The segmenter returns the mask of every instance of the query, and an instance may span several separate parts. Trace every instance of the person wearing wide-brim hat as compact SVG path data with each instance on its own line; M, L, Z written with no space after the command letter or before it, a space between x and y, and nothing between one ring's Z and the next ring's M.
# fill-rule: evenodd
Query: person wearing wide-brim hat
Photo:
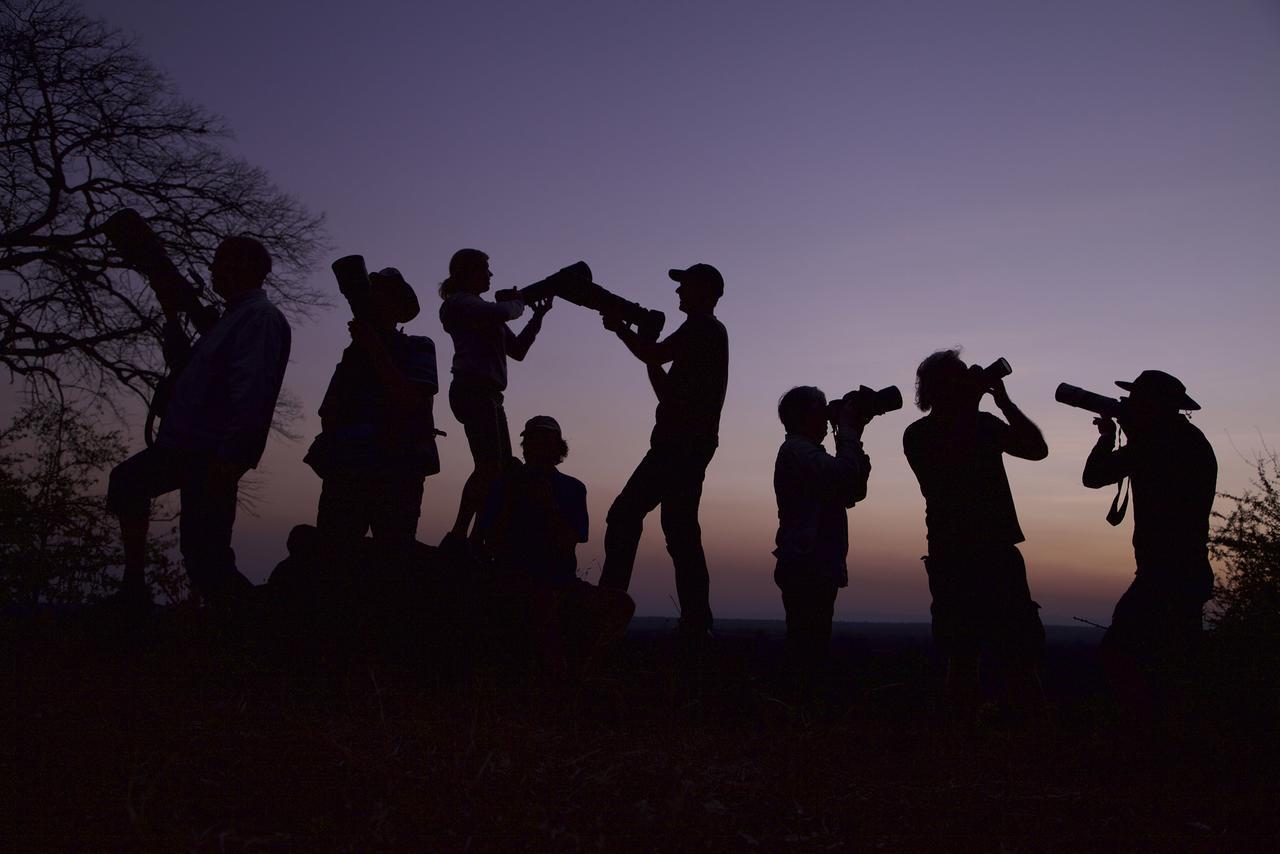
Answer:
M415 538L425 478L439 471L432 406L438 387L434 344L429 337L407 335L396 327L414 319L421 309L415 292L397 268L389 267L370 274L370 315L348 322L352 340L336 367L320 409L322 431L314 440L304 460L323 478L316 525L321 537L331 544L360 539L371 529L375 541L395 551L407 550Z
M1118 602L1103 642L1104 659L1115 691L1127 711L1146 718L1153 710L1154 689L1161 680L1187 665L1202 635L1202 608L1212 593L1213 577L1208 555L1209 521L1216 489L1217 462L1209 441L1182 413L1201 409L1180 380L1161 370L1143 370L1134 381L1116 381L1128 394L1122 403L1118 422L1130 441L1116 448L1116 422L1103 416L1094 420L1101 436L1084 465L1083 484L1098 489L1130 478L1134 505L1134 545L1136 578ZM1109 517L1117 524L1122 510Z

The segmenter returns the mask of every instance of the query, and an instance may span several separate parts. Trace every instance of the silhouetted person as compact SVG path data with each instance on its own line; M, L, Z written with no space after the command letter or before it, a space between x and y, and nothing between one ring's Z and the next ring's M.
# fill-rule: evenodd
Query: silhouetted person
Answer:
M541 664L554 672L563 672L568 656L583 663L623 633L635 608L627 593L593 586L577 578L576 545L588 541L589 527L585 485L557 469L569 451L557 420L543 414L529 420L521 434L524 466L512 466L495 484L477 521L476 530L497 564L499 589L522 597L527 606L536 652ZM565 649L565 639L578 648Z
M774 578L781 591L786 614L788 657L802 689L826 661L831 637L834 604L839 588L849 585L846 563L848 548L847 509L866 496L871 464L862 447L861 437L866 421L853 403L845 402L834 425L836 454L832 457L823 446L828 424L827 399L822 391L814 387L795 387L780 398L777 412L787 433L776 457L773 480L779 521L774 554L777 559Z
M543 318L553 305L550 298L532 305L533 316L518 336L506 326L523 313L525 305L517 299L490 303L479 296L489 290L492 276L487 255L476 249L460 249L450 259L448 278L441 283L439 291L441 298L440 321L455 343L448 402L455 417L463 426L474 462L474 470L465 483L455 523L440 546L453 551L463 551L471 522L482 507L489 490L513 455L502 395L507 385L507 357L523 361L541 327Z
M144 574L147 533L151 499L173 490L181 491L180 548L193 587L208 604L221 605L235 600L253 586L237 569L231 544L239 479L258 463L263 452L289 354L291 337L289 323L260 288L271 269L271 259L262 244L249 237L228 237L218 247L210 269L213 290L227 303L220 319L177 360L185 362L174 383L154 445L120 463L110 474L107 507L120 518L126 565L119 598L127 604L144 605L151 601ZM187 343L176 324L169 324L167 353L172 359Z
M685 270L671 269L668 275L678 283L679 308L689 316L677 330L661 342L644 339L616 316L605 316L604 323L647 368L658 402L649 450L609 510L605 538L605 559L599 585L622 590L628 589L645 516L661 504L661 524L674 565L679 602L681 631L693 636L704 635L713 626L709 600L709 577L697 518L705 471L718 445L718 428L727 384L728 342L726 329L713 312L724 291L723 277L712 265L698 263Z
M336 367L319 410L322 430L304 458L323 479L316 524L320 537L336 546L362 538L369 529L387 558L405 556L415 537L426 477L439 471L432 406L438 386L434 343L427 337L406 335L396 327L417 317L420 302L399 271L390 267L369 275L372 310L370 320L351 320L348 325L352 340Z
M1028 460L1044 460L1049 450L1038 428L1012 403L1001 379L990 383L979 366L966 366L956 350L944 350L927 357L917 370L917 405L928 414L910 425L903 435L904 450L926 502L928 556L924 558L932 600L933 639L947 659L946 697L959 710L972 711L978 701L980 656L986 646L1003 666L1009 700L1027 710L1038 711L1044 702L1035 668L1044 646L1044 630L1028 586L1025 565L1017 546L1023 539L1003 462L1004 454ZM1008 422L979 409L980 400L988 391Z
M1213 576L1208 557L1209 520L1216 488L1217 462L1211 446L1202 433L1179 411L1200 409L1180 381L1163 371L1146 370L1132 382L1116 382L1130 393L1123 403L1120 425L1129 436L1129 444L1116 449L1116 424L1111 418L1094 419L1101 436L1086 460L1082 480L1087 488L1101 488L1131 477L1134 511L1135 579L1118 602L1103 641L1104 660L1114 688L1126 711L1143 716L1151 714L1152 686L1186 666L1202 634L1202 607L1212 594Z

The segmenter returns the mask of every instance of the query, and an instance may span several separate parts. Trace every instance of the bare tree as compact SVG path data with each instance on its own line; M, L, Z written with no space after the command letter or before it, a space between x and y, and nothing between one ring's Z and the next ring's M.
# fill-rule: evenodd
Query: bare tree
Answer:
M106 400L126 389L147 400L161 373L158 342L163 317L145 282L128 271L100 231L104 219L124 206L138 209L162 239L180 270L206 268L219 241L229 234L248 234L262 241L273 257L275 268L266 285L279 305L295 317L324 302L304 281L323 246L323 220L273 184L265 172L226 152L229 131L221 119L178 97L167 79L119 32L87 16L68 0L0 0L0 364L34 391L81 392Z

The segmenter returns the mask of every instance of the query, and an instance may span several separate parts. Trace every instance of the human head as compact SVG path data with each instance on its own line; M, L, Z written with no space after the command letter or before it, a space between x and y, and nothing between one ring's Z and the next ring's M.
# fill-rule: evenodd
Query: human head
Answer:
M1160 370L1143 370L1134 381L1117 381L1116 385L1129 392L1121 420L1127 430L1141 432L1162 422L1171 421L1181 410L1198 410L1201 406L1187 395L1184 384L1174 376Z
M249 236L239 235L225 238L217 247L210 269L213 291L225 300L230 300L240 295L261 287L272 268L271 258L264 246L257 240Z
M540 415L529 419L521 433L521 443L525 460L529 466L548 467L557 465L567 457L568 446L563 438L559 424L553 417Z
M720 273L714 266L703 263L697 263L686 269L669 269L669 277L680 284L676 290L680 299L678 308L688 314L711 314L724 292L724 280Z
M916 395L917 406L924 412L937 411L949 412L970 406L976 407L982 396L981 385L969 380L970 369L960 357L959 347L935 352L924 359L917 368Z
M399 270L393 267L387 267L369 274L372 301L378 325L393 327L398 324L408 323L418 315L420 306L413 288L407 283Z
M827 398L820 389L810 386L798 386L792 388L778 400L778 415L787 433L802 435L819 442L827 435Z
M480 294L488 290L492 274L489 268L489 255L479 250L466 247L455 252L449 261L449 276L440 284L439 293L442 299L454 293L465 292Z

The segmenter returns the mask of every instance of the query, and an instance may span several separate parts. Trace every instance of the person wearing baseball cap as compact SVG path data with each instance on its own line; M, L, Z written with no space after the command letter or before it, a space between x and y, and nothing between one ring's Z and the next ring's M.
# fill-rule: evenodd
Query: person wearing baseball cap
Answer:
M303 458L323 480L315 527L323 541L337 548L358 540L371 528L375 542L386 548L389 560L406 555L415 538L426 477L440 471L432 404L438 388L434 342L428 337L406 335L397 327L414 319L421 311L415 292L398 269L390 267L369 274L372 316L348 322L351 341L336 367L319 410L322 429Z
M724 291L724 279L711 264L697 263L685 269L671 269L668 276L678 284L679 307L688 319L664 341L648 340L616 316L606 315L603 322L646 367L658 401L649 450L609 510L605 538L605 558L599 585L624 591L628 589L645 516L661 505L661 523L674 567L681 615L680 630L690 637L705 636L713 625L709 599L709 575L701 541L698 513L705 473L718 445L718 430L728 377L728 337L724 326L713 312Z
M1095 418L1100 435L1084 466L1083 485L1097 489L1130 479L1134 505L1133 543L1136 563L1135 579L1118 602L1103 642L1104 661L1117 698L1128 713L1144 720L1154 711L1154 693L1161 680L1187 665L1202 635L1202 609L1212 592L1213 578L1208 555L1209 520L1216 491L1217 461L1209 441L1181 412L1201 409L1177 378L1160 370L1143 370L1134 381L1117 381L1116 385L1130 393L1121 402L1120 426L1128 436L1128 444L1116 448L1117 428L1112 418ZM1122 509L1108 518L1117 524L1124 513Z
M634 612L634 604L626 592L594 587L577 576L576 545L588 541L589 523L585 484L557 469L569 452L558 421L551 416L539 415L529 419L520 435L525 465L513 464L494 484L476 521L477 543L493 556L501 586L525 602L536 663L554 675L564 675L569 661L584 666L606 644L621 636Z

